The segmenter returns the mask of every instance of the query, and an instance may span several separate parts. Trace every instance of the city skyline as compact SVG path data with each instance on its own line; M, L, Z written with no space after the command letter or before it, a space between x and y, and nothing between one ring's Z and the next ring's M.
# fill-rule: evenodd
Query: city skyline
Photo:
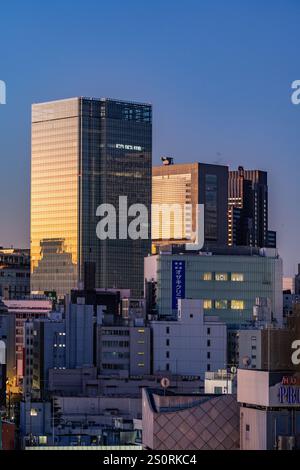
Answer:
M32 103L76 96L105 96L151 102L154 108L153 164L157 166L161 155L173 156L176 163L220 163L234 169L241 165L248 169L258 168L269 172L270 227L277 231L279 251L284 261L285 275L296 273L298 244L297 233L300 229L300 222L297 216L297 177L299 166L297 159L297 138L300 108L291 103L291 83L300 77L297 62L297 35L300 13L300 7L293 1L288 2L290 9L278 2L273 3L272 10L256 2L243 6L233 0L228 8L219 1L213 3L189 1L190 9L184 9L179 2L167 2L163 5L142 5L134 1L125 6L118 0L100 7L96 1L88 1L85 8L72 3L72 19L68 17L69 1L61 5L55 2L57 9L30 0L26 6L19 2L19 19L14 17L12 6L6 5L2 13L4 19L0 34L1 42L6 45L0 77L7 85L7 103L0 107L0 133L5 174L14 174L14 185L6 177L0 189L0 206L3 222L0 238L0 245L29 247L30 107ZM56 24L56 34L51 33L52 19ZM82 24L82 34L77 36L77 26ZM43 19L46 15L49 21L46 25ZM78 58L83 66L78 69ZM182 27L183 35L177 34ZM68 30L69 40L64 36Z

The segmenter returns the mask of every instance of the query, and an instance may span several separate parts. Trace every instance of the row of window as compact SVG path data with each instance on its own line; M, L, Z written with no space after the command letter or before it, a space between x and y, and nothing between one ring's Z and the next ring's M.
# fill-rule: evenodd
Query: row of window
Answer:
M225 309L240 310L244 310L245 308L245 304L244 300L227 300L223 299L219 300L213 300L207 299L205 300L204 301L204 309L208 310L211 309Z
M204 272L203 275L202 279L205 281L214 281L212 280L219 281L224 281L243 282L244 280L244 274L242 273L238 273L232 272L234 273L222 272Z
M106 335L111 336L111 335L116 336L129 336L129 330L106 330L104 329L101 331L102 335Z
M128 348L129 346L129 342L127 341L103 341L102 344L103 347L123 347Z

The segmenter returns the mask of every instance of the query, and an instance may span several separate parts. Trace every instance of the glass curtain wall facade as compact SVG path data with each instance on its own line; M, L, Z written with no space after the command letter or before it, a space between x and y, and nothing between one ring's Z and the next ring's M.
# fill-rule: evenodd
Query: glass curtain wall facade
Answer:
M141 295L143 288L143 258L150 251L150 236L145 240L120 239L118 227L116 240L101 240L96 237L96 226L100 219L96 215L97 207L104 202L115 206L118 221L119 196L127 196L128 208L131 204L142 203L148 208L150 217L152 148L152 111L150 105L106 99L76 98L34 105L32 110L31 227L31 273L31 290L39 292L54 291L61 297L84 280L88 266L95 275L95 287L131 288L133 295Z
M79 179L80 127L79 104L77 99L33 105L32 110L32 148L31 171L31 291L40 292L55 290L59 296L77 286L78 249Z

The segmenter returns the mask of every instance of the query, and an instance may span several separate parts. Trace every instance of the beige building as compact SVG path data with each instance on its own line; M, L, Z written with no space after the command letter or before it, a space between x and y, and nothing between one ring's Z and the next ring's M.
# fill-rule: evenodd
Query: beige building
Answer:
M152 168L152 238L154 246L172 243L181 244L191 239L196 230L197 204L204 204L204 236L206 244L221 245L227 245L227 224L228 170L226 166L206 164L197 162L185 164L166 164ZM170 211L157 210L157 205L169 204ZM174 205L178 205L181 210L176 209Z

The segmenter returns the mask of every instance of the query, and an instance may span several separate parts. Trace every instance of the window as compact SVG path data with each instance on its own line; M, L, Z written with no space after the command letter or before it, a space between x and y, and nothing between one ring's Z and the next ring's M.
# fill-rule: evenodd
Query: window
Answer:
M211 281L212 279L212 273L210 272L205 272L203 275L203 280L206 281Z
M217 204L218 196L218 184L217 175L213 174L206 174L205 177L205 239L210 240L217 240L218 236L218 202Z
M207 352L207 359L210 359L211 357L211 353L209 352Z
M169 346L170 344L170 340L168 339L166 339L166 346Z
M228 308L228 304L227 300L216 300L215 303L215 308L218 309L226 309Z
M243 310L244 308L244 301L242 300L231 300L231 309L238 310Z
M34 408L31 408L30 412L30 416L37 416L38 414L38 410Z
M190 318L193 318L193 314L190 314Z
M232 273L231 276L231 281L240 282L244 281L244 274L242 273Z
M210 371L210 364L207 364L207 371Z
M211 345L211 340L207 340L207 347L210 347Z
M207 328L207 335L210 335L211 329L209 328Z
M218 386L215 386L214 389L214 393L217 394L222 394L222 387Z
M170 369L169 363L166 363L166 370L169 371Z
M166 358L169 358L170 356L170 355L169 351L166 351Z
M168 327L166 327L166 334L169 334L170 332L170 328Z
M227 281L228 279L228 274L226 273L216 273L215 276L215 280L218 281Z
M212 300L205 299L203 303L203 308L209 310L207 309L212 309Z

